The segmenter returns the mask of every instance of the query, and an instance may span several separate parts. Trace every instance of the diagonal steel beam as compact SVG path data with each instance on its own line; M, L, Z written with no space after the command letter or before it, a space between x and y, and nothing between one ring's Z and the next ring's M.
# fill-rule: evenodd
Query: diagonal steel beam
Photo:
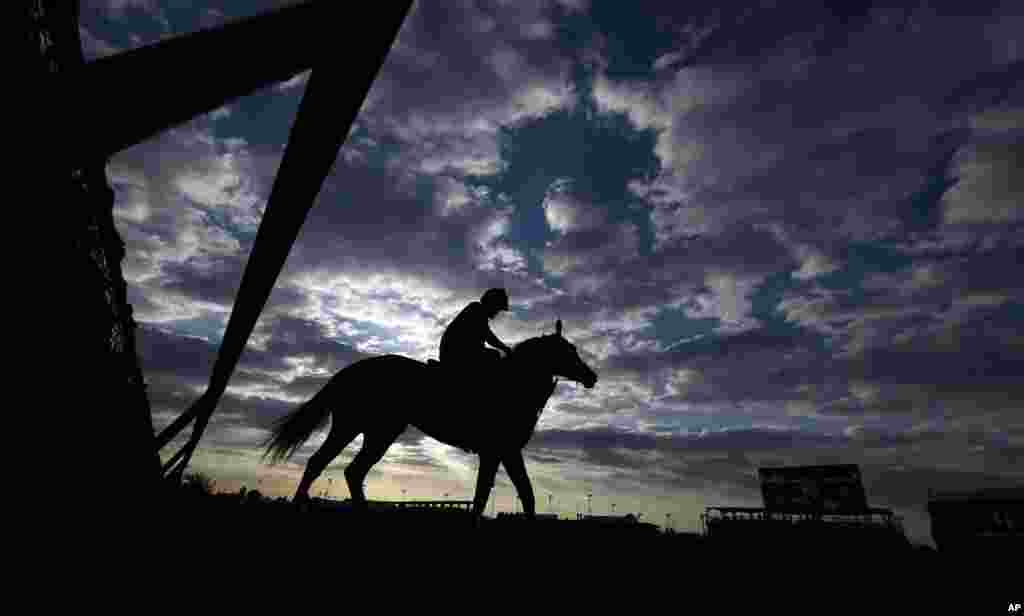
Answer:
M360 37L360 55L346 58L344 64L331 57L319 57L308 83L249 258L207 390L193 406L158 437L157 447L164 445L194 418L196 423L178 466L170 472L179 476L186 466L230 378L303 223L371 86L385 59L411 5L411 0L401 0L390 4L380 14L375 24L376 36ZM339 87L334 76L344 74L345 87ZM361 27L365 30L369 25L361 13Z
M97 60L86 65L76 79L70 80L68 95L75 95L75 116L68 123L78 136L76 143L82 153L104 158L232 100L310 69L318 59L349 57L356 72L362 74L373 53L365 53L364 41L387 35L397 14L404 15L409 3L404 0L359 7L359 29L365 36L344 36L348 5L332 0L306 2Z

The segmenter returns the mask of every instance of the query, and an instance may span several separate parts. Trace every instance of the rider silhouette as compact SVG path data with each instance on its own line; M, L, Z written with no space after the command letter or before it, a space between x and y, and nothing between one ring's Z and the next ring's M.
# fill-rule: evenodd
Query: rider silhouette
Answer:
M442 337L440 345L440 361L442 366L483 373L502 357L499 352L485 347L485 343L503 351L507 354L511 352L511 348L505 344L491 331L488 322L500 312L509 310L508 294L504 289L492 288L485 292L479 301L474 301L461 311L447 327Z

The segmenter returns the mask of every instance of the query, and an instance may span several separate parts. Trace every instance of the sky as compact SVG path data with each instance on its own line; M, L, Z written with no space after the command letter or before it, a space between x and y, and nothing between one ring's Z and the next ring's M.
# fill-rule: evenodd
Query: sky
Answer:
M1024 146L1024 8L1013 2L832 3L517 1L415 3L309 215L192 465L229 490L245 486L288 497L322 436L314 437L289 464L269 467L259 461L269 425L315 393L334 373L360 358L386 353L435 358L445 324L492 285L508 288L512 309L491 322L494 332L509 345L553 330L556 317L600 380L594 389L559 383L524 454L541 510L572 516L591 505L595 513L638 513L646 521L696 531L705 506L761 506L756 469L765 466L859 464L870 505L895 509L913 541L932 542L925 507L929 490L958 490L1024 483L1024 334ZM137 348L158 430L190 406L205 387L309 73L267 87L114 155L108 164L116 224L128 248L123 270L138 327ZM86 59L92 60L271 10L281 2L84 0L80 26ZM409 429L366 480L371 499L472 497L477 459ZM358 441L331 465L312 493L348 497L341 471L357 450ZM500 470L493 510L512 511L514 490ZM343 58L332 80L345 88ZM359 25L340 23L339 37Z

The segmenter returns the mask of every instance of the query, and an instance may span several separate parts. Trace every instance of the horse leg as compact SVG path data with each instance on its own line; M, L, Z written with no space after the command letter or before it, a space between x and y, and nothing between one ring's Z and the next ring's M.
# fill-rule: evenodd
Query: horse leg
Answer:
M494 484L499 462L499 458L495 455L481 454L473 505L473 515L474 523L479 520L484 511Z
M312 455L307 463L303 475L292 501L298 503L308 501L309 497L308 492L313 483L319 476L330 462L339 455L358 434L358 431L350 427L342 427L339 422L334 420L327 437L319 449Z
M402 425L398 428L392 427L385 429L377 428L366 431L362 447L353 460L346 468L344 473L351 497L353 506L359 509L364 509L368 506L363 488L363 483L371 468L382 459L390 446L404 430L406 426Z
M516 489L523 506L524 512L527 518L531 519L535 518L535 499L531 483L527 473L524 460L520 451L516 451L502 456L501 461Z

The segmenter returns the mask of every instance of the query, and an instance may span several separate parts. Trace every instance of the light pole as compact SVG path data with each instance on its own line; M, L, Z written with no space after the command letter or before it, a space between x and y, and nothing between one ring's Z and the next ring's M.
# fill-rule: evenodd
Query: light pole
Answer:
M548 513L553 513L553 497L552 493L549 493L549 509Z
M616 506L616 504L615 503L611 503L611 512L614 517Z
M670 523L671 525L671 513L666 513L666 532L669 532L671 528Z
M593 497L592 491L587 493L587 511L588 515L592 515L592 495Z

